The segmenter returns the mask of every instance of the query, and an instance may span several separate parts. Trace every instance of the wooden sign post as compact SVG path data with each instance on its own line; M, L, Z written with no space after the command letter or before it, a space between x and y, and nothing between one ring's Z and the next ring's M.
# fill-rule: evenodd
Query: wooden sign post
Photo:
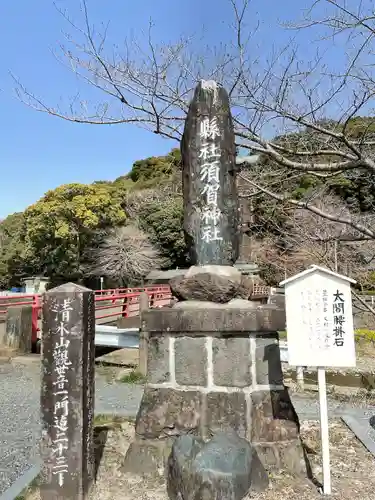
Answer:
M351 284L357 283L352 279L338 274L329 270L314 265L308 269L280 283L280 286L285 286L285 301L289 362L290 366L316 367L318 371L323 468L323 492L327 495L331 494L331 485L329 447L328 420L325 367L355 367L356 361L351 294Z

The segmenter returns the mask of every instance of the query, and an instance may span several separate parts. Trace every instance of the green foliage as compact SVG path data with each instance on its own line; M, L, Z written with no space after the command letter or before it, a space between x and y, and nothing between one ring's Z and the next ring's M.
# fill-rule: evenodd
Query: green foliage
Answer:
M142 384L146 381L145 377L139 372L134 370L129 373L122 376L119 380L120 382L128 384Z
M155 201L144 205L139 212L139 219L141 228L150 234L151 241L159 246L163 254L169 261L169 267L174 268L187 266L188 260L188 254L184 238L183 227L183 202L181 197L175 197L171 196L161 201Z
M356 329L354 333L355 335L355 341L358 342L364 341L370 343L374 343L375 341L375 331L366 329ZM285 340L287 339L287 332L285 331L279 331L279 338Z
M374 209L375 205L375 176L373 173L363 169L354 169L332 177L328 180L324 179L320 179L315 176L309 175L303 175L294 181L288 187L289 192L292 186L291 195L297 199L301 199L313 188L323 184L328 186L329 192L342 198L349 206L362 212L366 212ZM344 126L333 121L325 120L319 123L324 127L334 129L335 132L343 132L349 138L353 140L360 140L364 138L373 140L375 132L375 120L370 117L355 117L348 122L344 131ZM313 151L323 147L327 148L326 141L328 137L322 136L319 132L308 130L302 130L302 131L276 138L276 140L279 144L287 147L291 150L298 150ZM328 154L315 158L315 161L326 162L331 160ZM332 160L337 161L337 156Z
M0 288L7 288L21 285L21 279L27 274L27 270L24 265L22 257L23 247L22 236L24 232L25 224L24 213L15 213L10 215L0 223Z
M371 117L364 117L358 116L351 119L348 123L346 129L346 134L352 139L362 139L363 135L370 136L375 133L375 120Z
M104 183L85 185L76 183L64 185L46 193L44 197L25 211L25 229L23 237L24 244L23 257L25 262L33 269L34 273L48 276L52 279L73 280L79 280L83 278L82 266L84 262L86 248L91 247L103 237L108 228L121 224L125 221L125 213L119 200L115 197L111 196L111 192Z
M181 158L179 149L174 149L167 156L151 157L136 161L127 177L138 185L136 187L143 188L155 186L158 182L163 182L174 174L174 172L180 168Z
M356 329L355 332L355 338L356 342L364 341L374 343L375 341L375 331L366 329Z
M60 186L48 192L37 202L28 208L22 213L10 215L0 223L0 288L7 288L21 285L21 281L25 276L38 275L48 276L54 285L68 281L80 281L84 279L92 257L90 250L101 245L111 230L125 224L128 194L149 187L162 190L164 194L158 201L142 202L133 217L138 225L150 235L152 242L160 248L172 267L185 265L187 256L182 228L182 200L169 192L179 191L181 158L179 149L175 149L165 156L149 158L135 162L130 173L119 177L113 181L99 180L90 185L74 183Z
M148 234L152 243L161 249L162 255L168 259L168 267L186 267L189 262L183 231L183 206L181 193L181 157L179 149L174 149L166 156L152 157L136 161L128 174L119 177L113 181L99 180L90 185L68 184L47 192L43 198L20 214L13 214L0 223L0 288L20 285L22 277L38 274L49 276L53 282L84 279L89 258L87 250L101 244L110 230L124 224L128 215L144 231ZM279 191L301 200L310 192L325 182L329 191L345 201L349 207L364 212L372 210L375 205L375 175L357 169L333 177L327 180L308 174L296 175L295 171L286 171ZM254 210L258 218L248 231L260 238L272 234L277 236L281 250L285 250L283 235L287 229L288 219L282 202L272 202L262 194L252 201ZM276 142L292 151L318 149L322 143L320 133L301 129L295 133L276 138ZM348 122L346 132L351 138L360 139L365 133L371 136L375 133L375 121L371 118L357 117ZM131 211L127 210L131 193L142 193L147 187L156 192L158 196L142 199ZM265 156L261 182L267 184L267 174L270 182L274 181L273 162ZM269 283L274 282L277 272L271 265L261 270ZM340 127L333 122L326 121L321 124L340 131ZM330 158L321 158L324 162Z
M299 179L297 187L293 190L292 191L292 197L298 200L302 199L309 190L316 187L320 184L320 182L318 178L312 175L302 175Z

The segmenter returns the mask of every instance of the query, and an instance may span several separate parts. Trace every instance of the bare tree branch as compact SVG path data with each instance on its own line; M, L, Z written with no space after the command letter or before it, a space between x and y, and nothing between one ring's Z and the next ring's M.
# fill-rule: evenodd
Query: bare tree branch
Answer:
M230 92L237 146L268 160L268 167L257 168L258 178L246 176L251 189L244 195L253 198L262 193L292 209L305 210L328 221L347 226L357 240L375 238L373 221L358 217L353 213L338 215L316 205L316 193L310 192L302 199L297 199L287 188L288 182L304 175L313 175L326 187L334 176L339 179L361 181L364 177L375 188L375 121L371 119L375 92L374 56L375 14L371 0L350 3L339 0L311 0L302 20L289 23L288 27L294 29L292 38L283 46L264 55L261 44L256 54L256 35L262 41L261 24L253 21L256 13L250 0L226 0L232 14L233 42L212 48L199 44L201 51L196 53L194 36L181 37L172 43L154 43L154 24L150 21L141 43L136 40L127 40L122 50L109 46L107 25L100 34L91 25L86 0L81 0L82 22L72 20L65 11L59 10L71 33L65 35L65 43L61 44L59 60L84 82L102 93L104 101L92 106L77 95L66 109L48 105L15 78L17 97L35 109L73 122L99 124L135 124L163 137L179 141L193 90L200 78L216 80ZM316 54L307 59L298 44L298 30L310 30L309 37L316 46ZM338 70L325 55L325 50L331 50L332 40L340 41L334 47L337 52L340 46L343 64ZM358 133L353 124L362 113L369 118Z

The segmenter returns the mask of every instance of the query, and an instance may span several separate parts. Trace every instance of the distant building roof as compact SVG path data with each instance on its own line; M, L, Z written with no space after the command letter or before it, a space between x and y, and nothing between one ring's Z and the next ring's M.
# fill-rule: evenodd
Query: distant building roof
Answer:
M49 278L48 277L40 276L29 276L31 277L26 277L21 280L21 281L30 280L49 280Z

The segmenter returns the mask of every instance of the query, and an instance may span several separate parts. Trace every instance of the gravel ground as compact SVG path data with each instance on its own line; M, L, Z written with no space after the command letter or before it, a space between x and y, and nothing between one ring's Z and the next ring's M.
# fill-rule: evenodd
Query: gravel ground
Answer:
M27 360L0 361L0 386L1 390L0 425L0 494L10 486L13 482L36 462L38 455L38 445L40 433L39 408L39 389L40 385L39 362L38 358L25 359ZM96 413L112 413L124 416L135 416L142 396L143 387L138 385L127 385L122 383L110 382L104 375L96 374ZM301 420L314 419L318 417L319 407L317 395L304 395L294 394L292 397L295 408ZM340 416L343 412L363 414L365 410L370 414L375 414L375 407L370 408L366 402L353 404L343 403L333 400L329 402L329 412L331 417Z
M37 461L40 432L39 401L40 394L39 390L40 382L39 363L33 361L24 363L0 361L0 395L1 399L0 408L0 494L4 492L11 484ZM138 409L143 390L142 386L129 386L125 384L110 384L101 376L96 376L96 413L120 413L125 416L134 416Z
M25 370L25 366L6 363L0 363L0 395L1 399L0 414L0 493L10 486L25 470L36 462L40 432L39 419L39 394L38 390L39 380L39 374L34 370Z
M140 475L122 472L121 468L127 448L134 437L134 426L128 422L121 423L117 422L103 422L102 432L97 426L96 447L100 460L99 468L96 482L88 500L168 500L164 475L162 469L159 475ZM374 500L375 475L371 473L373 469L373 457L365 449L350 430L339 420L332 420L330 424L332 495L324 498L339 500ZM320 426L318 421L304 420L301 427L301 437L307 448L308 458L316 484L304 477L291 476L284 470L269 472L270 487L261 493L253 493L245 496L244 500L318 500L322 498L318 485L322 480L322 464L320 440ZM25 496L26 500L41 500L40 492L36 486Z

